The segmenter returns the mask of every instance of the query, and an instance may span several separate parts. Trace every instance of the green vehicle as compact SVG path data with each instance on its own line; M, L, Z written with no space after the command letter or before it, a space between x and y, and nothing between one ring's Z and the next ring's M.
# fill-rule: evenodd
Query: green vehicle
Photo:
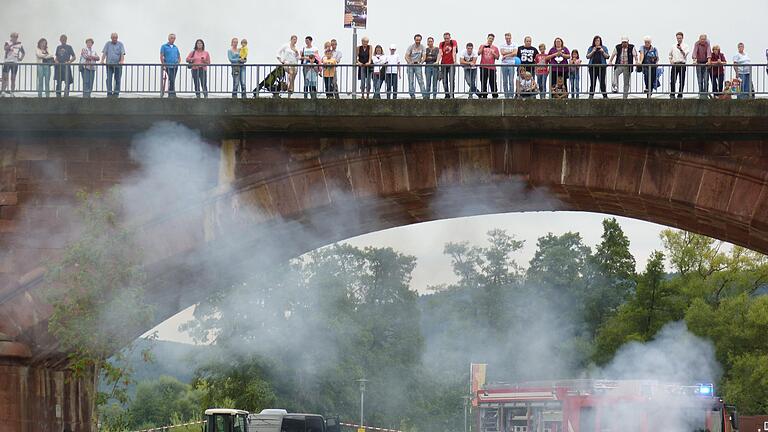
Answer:
M217 408L215 409L209 409L205 410L205 421L203 428L203 432L249 432L248 425L248 417L250 413L246 411L234 409L229 409Z

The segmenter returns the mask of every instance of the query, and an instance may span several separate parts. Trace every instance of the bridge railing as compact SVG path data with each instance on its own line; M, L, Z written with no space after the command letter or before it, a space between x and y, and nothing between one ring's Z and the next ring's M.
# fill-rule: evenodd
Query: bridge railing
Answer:
M200 67L184 65L141 64L107 65L45 65L37 63L20 63L6 69L5 77L9 82L10 95L24 97L70 96L85 97L125 96L132 97L165 97L173 90L177 97L249 97L350 98L442 98L448 96L460 98L493 97L494 93L503 98L550 98L558 96L552 91L557 79L561 77L569 98L628 98L724 98L743 99L768 97L768 64L740 65L675 65L667 64L626 66L604 65L511 65L497 64L491 69L483 65L468 66L456 65L429 65L369 66L339 65L327 69L320 65L296 65L250 64L239 66L216 64ZM530 92L521 76L523 71L531 72L532 81L537 83L538 90ZM496 92L490 84L486 89L483 83L486 77L496 84ZM175 76L174 89L170 87L168 76ZM602 76L605 80L605 94L602 90ZM677 86L672 89L673 75Z

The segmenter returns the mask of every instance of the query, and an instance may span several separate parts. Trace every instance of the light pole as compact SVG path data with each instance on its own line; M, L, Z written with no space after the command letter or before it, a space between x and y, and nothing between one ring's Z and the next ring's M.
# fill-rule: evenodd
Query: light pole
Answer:
M357 28L353 19L351 26L352 25L353 32L353 47L351 53L352 62L350 63L353 65L352 70L352 96L354 100L356 98L357 86L356 72L357 50ZM360 385L364 388L364 383Z
M464 432L468 432L468 413L469 401L471 400L471 396L467 395L466 395L461 398L463 398L464 406Z
M362 378L355 381L359 383L360 389L360 428L364 428L364 395L367 381L369 380Z

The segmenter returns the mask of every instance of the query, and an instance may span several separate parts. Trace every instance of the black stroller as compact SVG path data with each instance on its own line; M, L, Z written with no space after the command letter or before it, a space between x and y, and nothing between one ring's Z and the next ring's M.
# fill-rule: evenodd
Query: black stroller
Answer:
M287 90L287 85L285 81L285 69L283 66L279 66L269 73L264 80L260 82L258 86L253 91L254 98L257 98L259 93L262 89L272 93L275 98L279 97L279 92Z

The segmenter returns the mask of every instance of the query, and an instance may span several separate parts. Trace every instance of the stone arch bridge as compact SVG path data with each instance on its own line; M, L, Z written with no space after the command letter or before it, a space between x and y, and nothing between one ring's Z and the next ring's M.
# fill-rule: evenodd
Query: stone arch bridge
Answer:
M0 107L0 423L15 431L61 430L66 424L74 431L85 430L90 414L84 399L91 390L86 383L67 378L65 357L46 330L50 309L38 296L44 261L56 254L69 238L73 197L78 189L100 190L122 182L140 169L129 153L132 136L161 120L175 121L199 130L216 150L217 158L203 175L208 191L203 199L182 208L151 208L139 229L151 280L148 295L158 308L158 322L200 300L210 288L227 280L218 268L247 267L262 250L275 249L289 257L355 235L418 222L478 214L539 210L575 210L621 215L692 231L768 253L768 101L633 100L629 101L461 101L137 100L6 100Z

